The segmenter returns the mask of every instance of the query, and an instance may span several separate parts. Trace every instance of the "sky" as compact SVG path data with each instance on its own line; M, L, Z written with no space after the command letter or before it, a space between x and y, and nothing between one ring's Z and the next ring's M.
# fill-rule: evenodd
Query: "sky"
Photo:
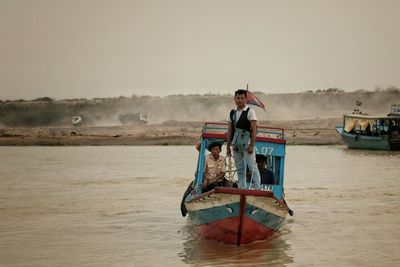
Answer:
M32 99L46 96L58 99L108 97L139 95L201 94L208 93L223 94L230 93L249 84L250 90L267 93L286 93L335 87L348 91L360 89L372 90L376 87L400 86L400 0L275 0L126 0L0 0L0 99Z

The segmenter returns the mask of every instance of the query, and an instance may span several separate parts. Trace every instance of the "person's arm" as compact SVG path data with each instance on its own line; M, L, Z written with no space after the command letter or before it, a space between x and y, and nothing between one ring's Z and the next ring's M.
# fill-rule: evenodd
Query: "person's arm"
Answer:
M208 184L207 175L206 175L208 168L207 169L208 163L207 156L205 159L204 169L203 176L202 188L204 189L206 188Z
M212 182L214 183L215 182L219 182L217 181L223 180L224 177L226 172L226 167L225 158L222 159L224 160L222 160L220 169L221 169L217 176L214 178Z
M231 146L232 132L233 128L232 130L232 123L230 122L228 123L227 140L227 145L226 152L227 156L231 156Z
M248 148L248 154L252 154L253 152L254 147L256 139L257 129L257 121L255 120L253 120L249 123L251 123L251 135L250 144Z
M225 176L225 172L220 172L212 181L211 183L214 183L219 181L223 179L222 178Z
M207 186L208 185L207 180L205 177L205 173L203 177L204 177L203 180L202 187L204 190Z

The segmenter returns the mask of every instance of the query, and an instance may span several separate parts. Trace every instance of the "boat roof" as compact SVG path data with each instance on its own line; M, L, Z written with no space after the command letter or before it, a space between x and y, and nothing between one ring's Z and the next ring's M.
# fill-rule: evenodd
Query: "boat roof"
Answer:
M344 114L345 117L349 117L363 119L400 119L400 115L375 115L357 114Z
M257 133L256 142L265 142L285 144L286 140L284 137L284 128L279 128L257 125ZM218 122L205 122L203 126L201 137L207 139L222 139L226 141L228 127L228 123Z

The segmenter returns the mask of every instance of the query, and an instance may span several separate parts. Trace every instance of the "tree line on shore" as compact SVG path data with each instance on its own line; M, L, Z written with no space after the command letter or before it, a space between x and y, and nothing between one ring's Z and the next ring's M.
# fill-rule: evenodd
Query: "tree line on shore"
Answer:
M79 115L94 118L93 124L110 125L118 125L119 123L117 119L119 115L133 112L146 113L151 123L159 123L171 120L182 121L195 121L224 120L228 111L233 107L233 94L217 94L209 93L202 95L197 94L183 95L171 95L163 97L155 96L141 96L133 95L129 97L122 96L113 98L71 99L58 100L48 97L42 97L31 100L0 100L0 126L9 127L71 126L71 117ZM342 113L351 111L356 101L360 101L369 112L386 112L394 102L400 102L400 89L395 87L387 88L377 88L373 91L360 90L349 92L336 88L321 89L299 93L275 94L266 94L262 92L253 92L267 105L267 112L256 112L261 120L314 118L312 117L340 117Z

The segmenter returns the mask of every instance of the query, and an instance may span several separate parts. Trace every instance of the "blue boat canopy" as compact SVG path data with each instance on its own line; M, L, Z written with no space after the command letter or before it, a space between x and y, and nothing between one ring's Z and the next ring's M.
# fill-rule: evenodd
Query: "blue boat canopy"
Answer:
M267 157L269 166L272 170L274 172L277 183L262 189L272 191L277 199L283 199L284 167L285 149L286 141L284 138L284 129L264 126L257 126L257 132L256 141L254 149L256 155L263 155ZM226 142L228 126L228 123L210 122L206 122L203 127L200 142L200 146L199 157L196 172L195 182L197 190L197 195L201 194L201 187L203 180L206 150L209 144L216 142L222 144ZM248 188L251 188L251 184L248 184Z

